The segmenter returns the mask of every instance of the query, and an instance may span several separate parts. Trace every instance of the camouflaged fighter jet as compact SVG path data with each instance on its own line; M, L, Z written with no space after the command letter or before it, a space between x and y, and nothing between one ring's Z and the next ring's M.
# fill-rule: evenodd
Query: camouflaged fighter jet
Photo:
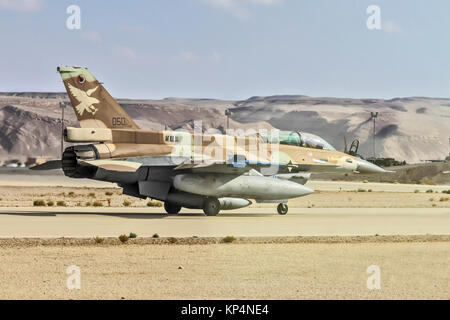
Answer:
M61 168L67 176L74 178L86 178L116 183L123 188L123 193L135 197L156 199L164 202L164 207L168 214L177 214L183 207L203 210L206 215L213 216L224 210L246 207L252 203L249 198L259 202L279 203L277 209L279 214L285 215L288 211L287 200L311 194L313 190L305 186L312 172L350 172L355 171L365 173L385 172L385 170L353 155L337 151L328 143L318 136L302 132L282 132L244 136L193 134L186 132L145 130L140 128L113 98L87 68L75 67L57 67L80 124L80 128L69 127L65 129L65 141L80 144L66 148L61 160L46 163L34 168L43 170Z

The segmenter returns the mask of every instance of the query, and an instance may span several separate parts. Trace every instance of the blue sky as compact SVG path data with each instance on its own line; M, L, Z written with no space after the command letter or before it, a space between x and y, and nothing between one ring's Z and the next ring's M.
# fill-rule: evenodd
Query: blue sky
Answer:
M256 95L299 94L318 96L383 98L415 96L450 97L450 1L362 0L177 0L128 1L0 0L0 70L1 74L0 91L64 91L62 83L55 69L59 65L87 66L115 97L135 98L192 97L203 98L243 99ZM81 30L66 29L66 7L76 3L81 9ZM366 26L367 6L378 5L381 11L381 30L369 30Z

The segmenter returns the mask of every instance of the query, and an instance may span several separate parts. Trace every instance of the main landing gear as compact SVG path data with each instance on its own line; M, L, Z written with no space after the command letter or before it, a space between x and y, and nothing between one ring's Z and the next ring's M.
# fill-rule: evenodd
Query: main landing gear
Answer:
M181 208L181 206L167 201L165 201L164 204L164 208L168 214L173 215L178 214L180 212Z
M218 199L216 198L207 198L204 202L203 206L203 210L206 216L215 216L219 213L220 209L220 203Z
M210 198L206 198L203 203L203 210L205 215L208 216L216 216L219 212L221 208L219 200L216 198L212 197ZM172 202L166 201L164 203L164 208L166 212L170 215L175 215L179 213L182 207L182 206Z
M286 215L288 211L288 205L283 203L281 203L277 206L277 210L280 215Z

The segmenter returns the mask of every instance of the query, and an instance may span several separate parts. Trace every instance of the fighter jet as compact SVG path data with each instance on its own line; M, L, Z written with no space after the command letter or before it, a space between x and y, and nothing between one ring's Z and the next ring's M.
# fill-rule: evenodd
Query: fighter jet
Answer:
M76 144L65 149L61 160L46 163L33 168L44 170L61 168L66 176L73 178L86 178L117 183L123 189L123 193L134 197L156 199L164 202L164 208L168 214L178 214L182 208L202 209L206 216L215 216L222 210L238 209L252 204L251 200L278 204L277 211L281 216L288 212L288 199L309 195L315 191L305 185L313 172L345 172L378 173L387 171L356 156L338 151L323 139L311 133L278 131L264 132L251 135L226 135L164 130L160 131L141 129L106 90L87 68L77 67L57 67L79 122L81 128L67 127L64 135L65 141Z

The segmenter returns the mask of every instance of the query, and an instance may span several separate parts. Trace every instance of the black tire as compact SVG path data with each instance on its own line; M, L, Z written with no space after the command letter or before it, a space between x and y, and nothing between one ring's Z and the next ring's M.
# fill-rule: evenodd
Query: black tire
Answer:
M277 206L277 210L280 215L286 215L288 212L288 205L283 203L281 203Z
M181 206L167 201L165 202L164 203L164 208L167 213L172 215L172 214L174 215L179 213L181 209Z
M207 198L204 202L203 206L203 210L206 216L215 216L219 213L220 209L220 203L218 199L214 198Z

